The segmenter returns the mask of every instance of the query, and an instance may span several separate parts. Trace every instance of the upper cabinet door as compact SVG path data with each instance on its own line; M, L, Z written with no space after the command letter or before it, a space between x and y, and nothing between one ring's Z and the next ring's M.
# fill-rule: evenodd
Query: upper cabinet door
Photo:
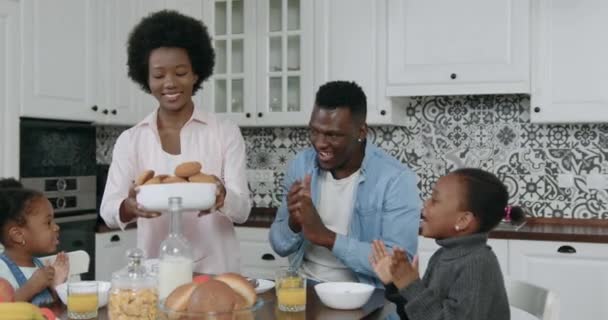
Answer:
M99 1L87 0L59 0L53 1L31 0L22 2L23 8L22 37L23 94L21 115L33 117L92 121L97 117L95 97L97 75L94 68L97 56L95 51L97 11L95 7Z
M19 137L19 92L20 78L19 74L20 56L20 22L19 2L8 0L0 0L0 177L19 177L19 143L15 141L15 137Z
M127 42L129 34L133 28L141 19L145 13L140 7L142 1L107 0L100 3L102 7L98 14L101 19L101 29L98 33L98 51L104 55L100 56L98 89L100 93L98 104L102 116L96 121L107 124L132 125L143 119L142 96L143 90L128 77L127 58Z
M312 39L313 31L313 1L301 0L265 0L257 2L258 33L257 42L258 53L257 74L257 123L261 125L304 125L308 124L313 102L313 43Z
M257 1L235 0L206 0L204 4L203 12L204 16L203 20L211 35L215 52L215 64L212 76L203 85L202 93L204 109L217 114L222 117L230 119L240 125L250 125L255 124L256 105L255 68L256 43L255 6Z
M467 94L512 93L525 93L530 91L529 78L529 22L530 2L526 0L462 0L458 1L444 0L388 0L387 15L388 30L387 57L387 95L393 96Z
M533 27L532 67L531 118L533 122L561 123L568 122L608 122L608 64L606 60L608 56L608 43L605 39L605 34L608 29L608 2L596 0L580 0L576 1L560 0L535 0L532 7Z

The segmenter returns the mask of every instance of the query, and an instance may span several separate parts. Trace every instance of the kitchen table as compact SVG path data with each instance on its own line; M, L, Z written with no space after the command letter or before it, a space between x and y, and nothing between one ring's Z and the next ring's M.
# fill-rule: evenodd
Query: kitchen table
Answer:
M332 320L339 320L362 319L376 320L385 319L389 314L394 313L395 308L393 304L384 299L384 290L380 289L376 289L368 302L363 308L355 310L337 310L324 306L311 285L307 289L307 303L305 312L295 313L281 312L276 305L276 295L274 289L268 291L258 296L264 300L264 304L256 313L256 319L263 320L311 320L315 319ZM109 320L106 307L99 309L98 320ZM64 307L58 319L67 320L67 312Z

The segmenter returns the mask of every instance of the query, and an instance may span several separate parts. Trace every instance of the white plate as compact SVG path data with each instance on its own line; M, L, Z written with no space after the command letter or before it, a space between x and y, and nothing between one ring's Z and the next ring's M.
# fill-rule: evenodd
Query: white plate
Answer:
M257 279L258 283L258 285L255 289L256 293L259 294L263 293L275 287L275 285L274 281L263 279Z

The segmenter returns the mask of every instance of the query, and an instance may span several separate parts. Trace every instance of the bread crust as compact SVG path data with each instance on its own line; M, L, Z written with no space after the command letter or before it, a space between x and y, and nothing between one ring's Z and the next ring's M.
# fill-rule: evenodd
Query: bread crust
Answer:
M139 186L144 184L149 180L153 178L155 173L153 170L146 170L140 174L136 179L135 181L135 185Z
M229 312L233 311L236 303L236 294L226 283L212 279L202 284L198 285L190 297L190 299L187 310L189 312L197 313L212 312Z
M183 178L174 176L170 176L162 180L163 185L164 184L179 183L187 183L188 181Z
M239 295L243 300L237 299L237 304L236 309L241 309L248 308L254 305L257 299L257 295L254 288L248 280L244 277L239 274L235 273L225 273L216 277L215 276L215 280L220 281L225 283L233 289L235 293Z
M201 172L198 173L198 174L191 176L188 179L189 182L198 183L215 183L216 181L214 177L210 175L205 174Z
M200 163L196 161L193 161L189 162L185 162L181 164L176 167L174 172L176 176L184 178L187 178L191 176L195 175L201 171L202 167Z
M187 310L190 299L195 289L197 288L198 284L194 283L188 283L177 287L170 293L165 302L165 306L171 310L181 312L183 312Z

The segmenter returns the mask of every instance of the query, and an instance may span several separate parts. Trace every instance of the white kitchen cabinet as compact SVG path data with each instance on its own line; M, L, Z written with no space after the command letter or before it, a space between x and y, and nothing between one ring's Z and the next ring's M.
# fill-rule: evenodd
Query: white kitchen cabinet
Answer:
M579 122L608 122L608 65L605 60L608 55L608 43L603 40L608 26L608 2L595 0L570 1L566 0L538 0L532 2L532 66L531 121L536 122L552 123Z
M0 2L0 177L19 177L19 141L17 137L19 136L19 100L20 80L19 67L21 58L19 49L20 45L20 1L2 0Z
M555 291L559 296L560 319L608 319L608 305L604 302L608 300L608 247L604 244L542 241L509 240L509 261L511 278L524 280Z
M439 247L436 243L434 239L419 236L418 254L419 258L419 273L421 277L423 276L431 257ZM488 239L488 244L497 257L499 264L504 275L509 275L509 241L502 239L492 239Z
M235 229L237 238L240 244L241 260L241 273L249 277L269 279L274 279L275 273L279 268L289 266L288 259L280 256L274 252L270 245L268 238L269 232L269 228L236 227Z
M309 119L313 98L313 33L313 1L289 0L266 0L254 1L232 0L206 0L203 5L204 19L213 37L216 56L214 72L203 93L203 103L206 108L220 115L231 119L241 126L287 126L306 125Z
M91 108L96 105L98 75L95 67L98 57L95 44L98 25L97 7L100 2L92 0L60 0L54 1L33 0L20 2L23 7L21 36L22 42L22 91L21 112L22 116L56 119L95 121L99 113Z
M361 86L367 97L367 124L372 125L402 125L405 121L405 109L400 101L390 99L386 94L386 60L383 55L381 48L386 46L386 25L385 21L386 9L386 1L368 0L316 0L314 10L314 39L315 57L314 86L315 90L326 82L338 80L353 81Z
M529 36L530 0L463 0L459 1L441 0L387 0L386 18L388 40L386 48L387 78L386 92L388 96L518 93L530 93L529 68ZM584 20L581 14L577 20Z
M126 254L128 249L136 248L137 244L137 229L130 229L123 231L116 231L100 233L97 233L95 237L95 280L110 281L112 273L126 266L127 264L127 259Z
M145 100L143 90L128 77L127 60L127 40L132 28L149 12L143 9L144 1L131 1L110 0L101 2L101 8L97 14L100 19L100 31L98 35L98 44L97 49L101 54L99 62L99 81L98 90L101 94L95 105L100 116L95 120L99 123L109 124L132 125L142 120L146 113L143 104ZM153 3L149 2L146 8L154 8ZM150 105L150 110L154 109Z

